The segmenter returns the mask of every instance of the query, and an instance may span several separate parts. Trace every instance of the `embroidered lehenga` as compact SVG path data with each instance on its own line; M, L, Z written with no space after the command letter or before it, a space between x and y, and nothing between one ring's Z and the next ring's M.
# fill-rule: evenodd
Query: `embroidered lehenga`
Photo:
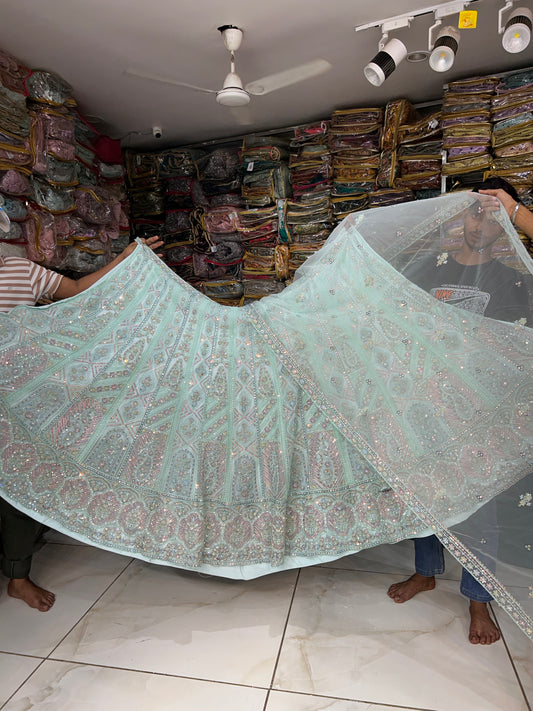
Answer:
M154 562L228 577L245 578L337 558L379 544L434 533L529 635L533 637L533 497L533 333L524 322L506 323L442 303L402 275L412 260L434 251L442 263L460 241L463 211L476 199L467 193L355 213L344 220L321 249L299 268L294 282L281 292L238 309L214 303L177 277L143 245L109 274L79 296L41 308L18 307L0 318L0 370L1 494L11 503L53 527L94 545ZM502 227L498 255L530 282L532 263L503 210L496 216ZM486 516L488 501L497 514Z

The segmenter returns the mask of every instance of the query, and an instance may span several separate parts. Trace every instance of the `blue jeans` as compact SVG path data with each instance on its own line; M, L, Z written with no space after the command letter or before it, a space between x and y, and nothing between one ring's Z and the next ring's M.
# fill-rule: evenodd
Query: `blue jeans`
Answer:
M415 549L415 565L416 573L426 577L430 577L437 574L441 574L445 572L444 548L436 536L433 535L428 537L414 539ZM471 600L479 602L490 602L493 598L471 574L463 568L460 589L461 593Z

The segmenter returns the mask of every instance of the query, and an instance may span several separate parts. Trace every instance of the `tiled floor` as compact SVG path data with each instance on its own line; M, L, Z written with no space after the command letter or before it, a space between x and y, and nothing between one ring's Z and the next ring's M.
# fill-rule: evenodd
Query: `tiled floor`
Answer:
M47 543L34 557L33 577L57 594L57 602L49 613L40 613L7 596L3 579L0 597L0 710L5 711L146 711L205 711L413 711L526 711L533 700L533 645L497 607L495 611L505 639L489 647L472 646L467 641L467 604L458 591L459 568L453 561L435 589L399 606L386 597L386 588L411 570L413 545L409 542L377 548L327 565L286 572L250 581L231 581L155 566L79 544L59 534L49 534Z

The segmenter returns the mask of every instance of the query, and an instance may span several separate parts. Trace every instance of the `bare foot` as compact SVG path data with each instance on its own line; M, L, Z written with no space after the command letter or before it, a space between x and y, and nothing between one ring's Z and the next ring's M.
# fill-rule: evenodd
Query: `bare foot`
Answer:
M500 633L490 616L487 603L470 600L470 618L469 641L473 644L477 644L488 645L500 640Z
M51 608L55 601L55 594L37 586L28 577L17 579L11 579L8 584L7 592L11 597L22 600L27 603L30 607L35 608L43 612L47 611Z
M435 588L435 576L428 577L415 573L411 577L404 581L391 585L387 593L391 599L398 603L406 602L420 592L432 590Z

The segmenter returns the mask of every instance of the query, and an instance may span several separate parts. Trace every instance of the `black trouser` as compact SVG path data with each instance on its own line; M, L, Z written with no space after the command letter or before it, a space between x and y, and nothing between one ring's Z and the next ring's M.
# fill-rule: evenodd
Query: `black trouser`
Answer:
M1 566L2 573L9 578L24 578L29 576L31 565L32 555L37 541L46 529L44 525L34 520L24 513L16 509L4 499L0 498L1 538L2 555Z

